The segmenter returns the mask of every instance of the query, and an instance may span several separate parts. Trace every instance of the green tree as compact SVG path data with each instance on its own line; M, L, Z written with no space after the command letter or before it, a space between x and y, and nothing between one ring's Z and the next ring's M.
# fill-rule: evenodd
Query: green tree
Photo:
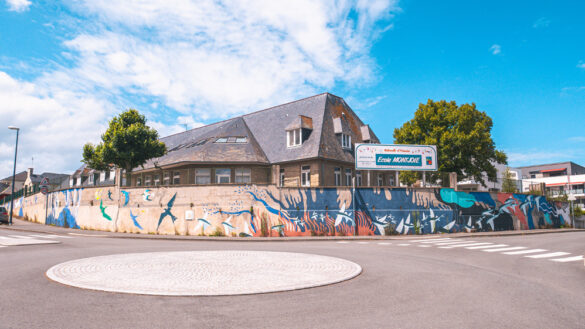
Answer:
M492 120L486 113L477 110L474 103L457 106L455 101L448 102L443 100L436 102L430 99L426 104L420 104L413 119L403 124L403 126L394 130L395 144L406 144L437 145L439 171L426 176L429 181L436 182L440 177L446 184L446 178L449 172L456 172L459 178L471 178L485 186L486 186L482 173L486 174L489 181L497 181L497 171L493 163L507 164L507 158L504 152L497 150L491 136ZM403 182L412 181L412 176L421 177L420 171L416 173L405 173L400 176L404 178Z
M502 191L508 193L516 193L517 191L517 186L514 179L512 178L512 174L508 167L504 173L504 175L502 185Z
M130 184L130 175L133 169L144 164L149 159L162 156L166 153L166 145L158 140L158 134L156 130L146 125L146 117L134 109L129 109L111 120L105 133L101 136L102 142L95 146L90 143L85 144L83 148L83 158L82 162L86 163L89 167L98 170L108 170L112 165L125 170L127 177L127 183Z

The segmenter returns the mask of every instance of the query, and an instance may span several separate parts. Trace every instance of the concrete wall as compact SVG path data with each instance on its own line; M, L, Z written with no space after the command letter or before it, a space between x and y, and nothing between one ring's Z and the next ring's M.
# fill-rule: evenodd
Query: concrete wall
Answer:
M84 229L157 234L209 235L219 231L227 235L273 236L352 235L416 234L550 228L570 225L568 206L548 202L545 197L510 193L458 192L451 189L359 188L353 197L350 188L278 188L272 185L217 185L149 188L124 188L110 187L70 189L51 193L46 196L39 194L16 200L15 214L45 224Z

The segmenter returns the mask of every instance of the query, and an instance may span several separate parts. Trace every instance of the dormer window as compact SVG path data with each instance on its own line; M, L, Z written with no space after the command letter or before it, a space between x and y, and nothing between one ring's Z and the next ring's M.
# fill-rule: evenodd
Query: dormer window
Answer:
M300 146L302 143L301 128L287 131L287 146L289 147L293 147Z
M347 149L351 149L351 136L346 134L341 134L341 142L342 148Z

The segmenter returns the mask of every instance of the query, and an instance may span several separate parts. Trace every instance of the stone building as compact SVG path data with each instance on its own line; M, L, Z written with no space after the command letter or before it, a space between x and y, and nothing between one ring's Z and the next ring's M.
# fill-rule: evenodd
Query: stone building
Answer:
M363 123L343 99L328 93L317 95L165 137L161 139L167 146L168 152L165 156L149 160L144 166L133 169L131 186L150 186L206 184L273 184L286 187L309 186L313 187L334 186L351 186L354 176L357 186L395 186L395 172L355 171L354 143L379 143L378 139L369 126Z

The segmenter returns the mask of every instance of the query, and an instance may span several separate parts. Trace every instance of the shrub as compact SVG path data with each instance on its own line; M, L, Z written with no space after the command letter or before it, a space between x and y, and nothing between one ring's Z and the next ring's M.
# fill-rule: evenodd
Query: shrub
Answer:
M225 236L225 234L223 230L224 229L222 229L218 227L216 227L216 228L212 234L209 235L211 236L218 237Z

